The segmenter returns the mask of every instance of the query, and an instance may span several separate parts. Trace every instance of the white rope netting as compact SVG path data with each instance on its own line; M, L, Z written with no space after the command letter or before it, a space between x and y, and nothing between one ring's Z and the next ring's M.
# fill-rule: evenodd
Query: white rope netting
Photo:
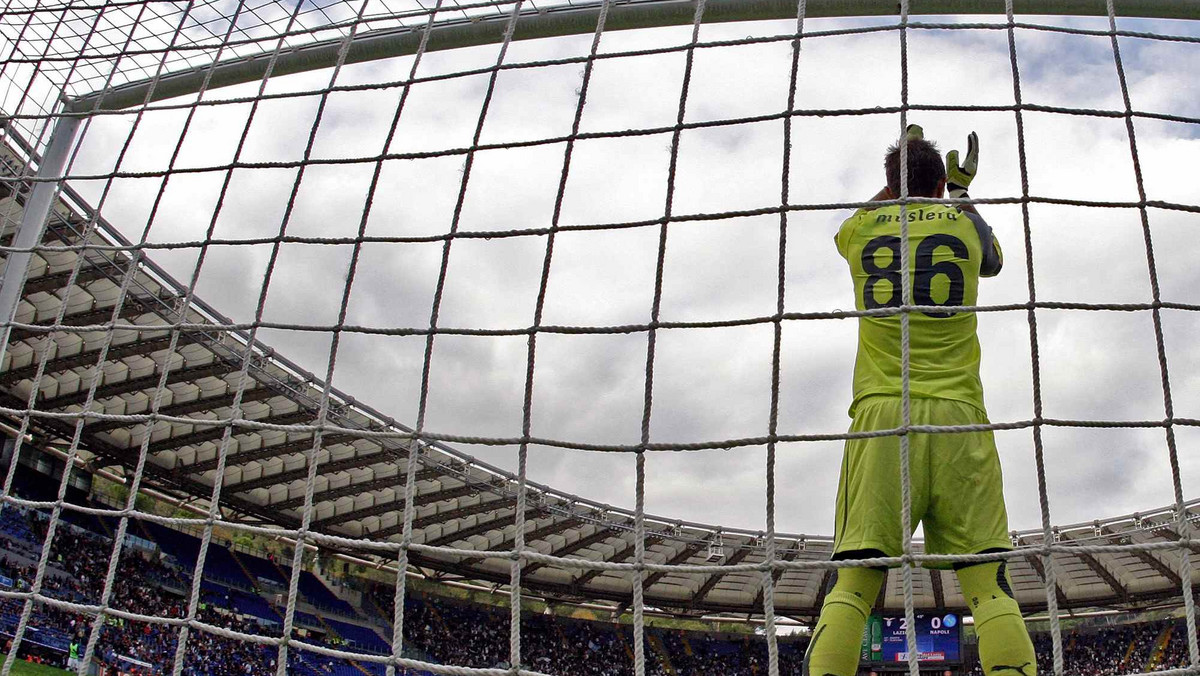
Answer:
M11 190L29 190L23 213L43 216L4 224L16 236L1 247L7 257L5 334L104 333L92 365L105 364L119 332L164 334L166 355L177 355L197 332L215 337L240 367L227 416L204 418L161 413L175 366L161 368L147 413L115 414L95 405L104 369L94 368L74 411L45 410L37 402L53 351L39 354L27 401L0 406L0 413L14 421L18 454L35 427L58 425L67 468L90 451L83 432L86 425L183 424L218 433L199 549L183 618L134 614L114 606L113 590L130 520L193 528L197 520L165 517L137 509L136 497L154 472L150 434L144 434L130 464L128 502L119 510L69 504L67 471L54 501L21 500L14 491L17 462L11 461L1 495L5 504L49 511L48 529L31 589L0 593L23 604L13 646L0 673L9 674L37 604L95 615L84 651L84 664L93 658L107 617L156 624L178 630L172 673L183 674L189 641L196 632L278 647L277 674L286 674L290 650L386 665L388 676L410 668L440 674L536 674L522 657L522 574L533 564L577 571L618 571L632 574L633 671L645 675L645 583L650 574L711 572L713 566L657 563L647 558L646 453L766 447L765 561L723 565L722 571L760 575L769 676L780 674L776 603L777 575L788 570L830 570L850 566L900 566L907 628L909 674L918 676L913 569L927 563L1025 558L1032 549L970 557L920 554L908 535L900 558L833 562L782 558L776 526L778 444L899 435L905 532L910 532L909 434L990 430L1032 431L1042 538L1034 550L1042 562L1056 676L1064 673L1054 553L1177 552L1191 666L1165 673L1200 673L1190 555L1194 540L1183 488L1176 428L1200 426L1196 419L1175 417L1162 311L1198 312L1200 305L1162 300L1150 223L1155 210L1200 214L1200 205L1147 199L1134 121L1150 120L1197 126L1199 118L1134 109L1122 59L1123 38L1199 44L1200 38L1120 30L1115 0L1106 0L1107 30L1018 22L1012 0L1004 2L1004 23L914 22L908 0L900 1L898 21L816 32L806 30L807 1L794 6L795 30L787 35L704 42L700 31L710 9L706 0L687 5L691 34L685 45L603 53L600 46L615 12L636 2L536 6L524 0L421 6L382 2L290 3L105 2L101 4L31 5L9 0L0 21L6 59L1 71L10 142L30 140L24 163L2 177ZM913 304L907 246L900 246L903 305L867 311L788 312L785 305L789 220L799 213L859 208L864 202L793 203L794 121L803 117L895 115L903 131L915 112L998 112L1014 116L1021 183L1020 195L968 200L975 204L1018 205L1022 215L1028 297L1022 302L960 308L965 313L1025 313L1032 361L1032 418L951 428L911 424L908 366L910 313L931 308ZM1061 544L1052 525L1042 432L1045 427L1161 429L1165 437L1177 536L1171 543ZM898 314L901 326L903 427L869 433L783 434L779 426L784 329L791 322ZM721 328L769 324L773 331L768 428L763 435L682 443L652 439L657 338L663 330ZM1048 310L1143 312L1151 315L1161 380L1163 418L1147 420L1054 419L1043 416L1038 312ZM535 436L534 413L539 338L545 335L645 335L646 343L640 434L636 444L594 443ZM405 585L411 555L508 560L512 626L507 668L482 669L436 664L404 657ZM630 560L598 561L541 553L526 544L528 506L542 496L528 485L531 446L635 454L633 550ZM779 217L777 291L773 315L709 321L662 321L668 231L677 223L734 219L748 216ZM1137 209L1153 299L1142 303L1051 302L1037 299L1030 204ZM417 482L431 444L444 442L517 447L512 547L491 552L414 542ZM637 228L659 229L651 310L645 323L602 327L563 326L544 322L556 237L563 232ZM304 552L310 543L389 559L396 571L391 656L341 650L299 639L294 633ZM517 337L527 339L520 437L451 435L426 429L435 347L443 336ZM1024 118L1030 112L1124 120L1137 188L1136 202L1038 197L1030 193ZM782 176L778 204L746 210L680 214L675 202L682 136L687 130L782 122ZM444 327L441 315L453 248L458 241L542 235L546 243L531 324L518 329ZM277 638L231 630L200 620L203 571L216 528L294 540L282 630ZM660 218L583 226L564 219L564 201L578 141L669 134L669 165ZM402 468L403 499L397 540L337 536L313 527L322 438L337 436L390 443ZM928 105L909 102L909 35L929 29L1006 32L1013 88L1011 105ZM838 110L798 109L798 76L806 38L891 32L899 38L900 105ZM485 150L555 145L564 147L550 223L509 230L459 230L477 156ZM1109 38L1120 85L1122 109L1098 110L1024 103L1016 30ZM407 337L423 340L419 394L411 428L351 425L342 412L348 400L332 386L346 336ZM774 114L697 123L688 117L695 54L704 48L789 43L792 62L785 110ZM223 506L233 504L223 485L235 436L249 431L311 434L295 526L256 525L230 518ZM681 52L685 62L673 125L605 132L582 131L595 65L606 59ZM386 328L353 325L347 311L367 245L440 245L441 255L427 325ZM460 158L463 163L447 231L432 235L380 236L368 231L387 161L432 157ZM565 65L582 68L569 134L518 142L485 141L485 127L500 73ZM297 330L329 336L325 372L309 384L315 416L299 423L245 417L260 362L260 331ZM118 278L118 296L107 315L83 324L70 321L65 297L53 321L18 321L14 314L32 255L78 254L62 287L69 294L92 256L128 256ZM328 324L267 321L265 312L282 246L290 244L337 245L351 250L336 321ZM66 602L44 592L52 542L65 510L119 519L101 598L95 605ZM420 85L472 76L486 82L468 146L437 151L392 152L412 90ZM316 237L292 232L305 172L344 165L370 168L372 174L353 237ZM208 255L221 246L266 246L271 249L249 322L199 318L196 292ZM331 99L340 93L400 89L381 149L373 155L332 160L312 152ZM276 232L260 239L225 240L215 234L237 172L293 170L295 177ZM171 323L144 326L128 322L122 312L152 256L187 249L199 252ZM203 238L163 242L150 232L172 177L201 171L222 177ZM251 127L267 103L286 99L316 100L314 120L296 159L265 161L244 159ZM528 20L586 10L595 24L587 56L510 63L510 50ZM175 166L191 124L211 107L237 105L248 110L231 163L197 169ZM499 48L490 65L425 76L422 66L442 27L492 26ZM104 240L100 216L120 179L161 180L145 229L129 242ZM403 81L345 84L340 79L347 63L364 60L359 46L390 30L410 41L411 64ZM180 110L187 118L165 169L126 168L135 134L149 111ZM80 201L68 183L102 184L77 243L42 241L41 228L54 200ZM73 171L80 145L96 121L119 113L131 121L110 172ZM270 78L302 70L297 61L315 47L323 47L319 85L280 93ZM237 81L257 88L249 95L219 99L204 96L208 90ZM189 72L197 97L165 98L179 80ZM924 201L901 194L901 240L909 237L905 207ZM239 61L254 66L240 75L208 66ZM137 99L115 108L108 95Z

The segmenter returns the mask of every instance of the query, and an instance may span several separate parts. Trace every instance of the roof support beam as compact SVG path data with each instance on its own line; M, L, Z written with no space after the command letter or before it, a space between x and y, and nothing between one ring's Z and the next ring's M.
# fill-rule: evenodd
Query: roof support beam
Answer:
M560 533L565 530L578 526L582 523L582 519L576 516L567 518L550 523L525 534L525 543L529 543L543 540L547 537ZM515 536L509 542L515 543Z
M327 531L331 528L349 522L386 514L392 512L403 511L405 501L393 499L385 501L380 501L368 507L330 516L325 518L313 520L311 527L315 530Z
M1144 550L1131 550L1129 553L1141 560L1144 563L1169 580L1174 588L1178 589L1182 589L1182 581L1177 571L1173 570L1152 553ZM1109 538L1110 542L1128 534L1117 532L1107 526L1101 527L1101 533Z
M706 548L709 543L705 541L703 542L693 542L689 543L677 554L667 561L666 565L679 565L685 562L702 549ZM668 574L665 572L656 572L646 577L643 586L643 590L648 589L658 582Z
M342 497L353 495L395 486L402 488L407 477L403 474L399 474L346 485L315 492L313 498L313 505L322 502L336 500ZM416 478L417 482L433 479L444 476L442 468L426 468L417 472ZM303 505L303 496L272 503L272 506L281 509L293 509ZM318 473L325 474L328 472L321 468ZM306 478L306 474L298 478L302 479Z
M938 569L928 569L931 577L931 583L935 601L935 608L945 608L943 584L942 577L942 571Z
M395 499L367 507L338 514L313 521L312 528L323 529L349 522L394 511L403 511L404 501L402 497L398 500ZM471 495L487 491L494 487L498 488L503 480L494 480L490 484L484 485L470 483L414 496L414 506L420 506ZM406 477L402 473L388 478L386 485L403 487Z
M146 463L143 471L145 476L160 482L164 485L207 500L212 494L211 487L150 463ZM106 457L130 469L137 467L138 453L133 449L123 449L98 438L83 430L80 436L81 445L93 453ZM287 528L296 528L299 524L298 520L279 514L253 502L234 496L222 496L222 500L227 506L244 514L251 515ZM70 440L75 436L76 425L71 421L49 418L34 418L35 427L53 437ZM0 392L0 403L9 408L19 408L25 405L24 401L5 392Z
M583 520L579 517L568 517L551 523L526 533L525 538L526 543L534 542L545 538L581 524ZM507 537L495 546L496 550L512 549L516 541L515 530L513 534ZM484 560L479 558L463 559L463 564L473 564Z
M1027 554L1025 558L1032 566L1043 584L1046 582L1046 576L1042 559L1040 555L1036 554ZM1060 585L1056 581L1055 586L1055 595L1058 601L1060 607L1067 606L1068 600Z
M1167 566L1149 551L1135 551L1133 554L1171 582L1172 586L1178 589L1182 587L1182 582L1178 573Z
M719 582L728 573L715 570L701 586L693 596L691 603L693 607L697 606ZM729 566L739 565L753 549L747 546L738 549L731 555L724 565Z
M425 517L413 519L412 526L413 531L422 530L429 526L436 524L464 518L487 511L505 509L516 504L516 497L508 497L497 500L485 501L472 505L432 514ZM384 539L403 532L403 520L392 526L363 534L374 539ZM396 511L402 512L403 503L400 504Z
M1174 542L1178 542L1181 538L1179 534L1174 531L1172 527L1165 527L1151 531L1152 535L1157 535L1167 540ZM1200 546L1191 544L1187 545L1192 554L1200 554Z
M1096 557L1089 553L1075 552L1071 552L1079 558L1098 576L1110 587L1117 598L1122 601L1128 599L1128 590L1116 578L1110 571L1100 563ZM1060 539L1068 542L1072 540L1067 533L1060 533Z
M96 261L87 260L87 266L80 270L76 276L75 285L80 287L95 281L116 278L116 285L120 286L120 278L125 272L125 265L110 261L98 265ZM28 295L41 292L52 293L61 289L69 280L73 270L66 270L58 273L42 275L37 277L27 278L23 294Z
M598 525L596 530L591 535L583 537L550 552L550 556L564 557L586 548L604 541L615 536L612 527L605 525ZM522 574L527 576L548 564L535 563L526 567Z
M430 546L445 546L461 540L495 530L501 530L515 523L515 514L496 518L467 527L425 543ZM544 513L545 507L539 505L528 507L525 514L527 519L533 519Z
M63 237L52 220L41 237L42 244L56 240L66 243L71 243ZM29 183L22 182L15 198L17 203L24 205L29 191ZM0 246L11 247L17 232L14 230L0 236ZM0 186L0 199L5 199L13 194L13 183L3 182ZM10 218L15 219L17 214L11 214Z
M229 427L232 436L250 433L254 430L239 428L233 425L210 426L194 432L164 439L150 444L149 453L155 454L188 446L196 446L200 444L221 439ZM313 417L313 412L303 409L291 413L269 416L258 419L245 419L250 422L274 425L287 425L300 424L312 421Z
M231 390L224 394L210 397L200 398L185 402L168 405L159 408L157 415L164 416L180 417L199 412L231 407L236 396L236 391ZM241 400L243 404L270 399L276 396L280 396L278 392L266 387L257 387L243 393ZM141 425L146 423L132 423L120 421L98 421L86 426L90 432L98 433L120 428ZM151 414L148 409L145 414Z
M291 455L297 453L306 452L312 449L314 442L311 436L283 443L264 446L227 455L226 467L238 466L270 458ZM209 460L198 462L182 467L179 471L189 474L198 474L216 469L220 458L214 457ZM327 434L322 437L322 448L328 449L333 446L352 442L360 437L352 434L344 433L342 434Z
M272 475L264 475L257 478L235 483L226 483L226 489L242 492L283 484L288 484L294 481L306 479L308 474L307 463L295 469L283 471ZM385 461L389 457L386 453L375 452L367 454L351 456L332 461L318 462L318 474L330 474L337 473L365 465L374 464ZM228 466L232 460L235 456L231 456L227 461Z
M1112 590L1115 595L1123 602L1128 596L1128 591L1092 554L1084 553L1080 553L1076 555L1086 563Z
M780 558L782 561L789 562L795 560L798 556L800 552L799 547L793 547L786 550ZM753 608L758 608L762 607L764 600L764 589L760 587L759 591L751 606ZM781 569L772 571L772 584L777 585L782 576L785 571Z
M148 355L168 348L170 344L170 334L153 338L110 346L107 353L107 361L112 362L132 355ZM73 355L54 358L47 360L44 374L53 374L80 367L96 367L102 349L83 351ZM35 376L38 368L38 363L36 359L32 364L0 374L0 385L10 385ZM185 335L181 335L178 342L180 346L193 342Z
M483 501L474 505L454 509L414 519L412 524L414 530L422 530L432 525L465 518L488 511L506 509L515 505L517 501L515 495L490 501ZM396 533L402 532L401 527ZM398 529L402 524L397 524Z
M626 547L607 560L609 563L618 563L623 562L635 555L635 543L627 543ZM593 569L586 572L577 578L571 583L573 587L580 590L591 580L605 572L598 569ZM664 538L660 535L650 535L646 537L645 546L648 547L659 543ZM644 590L647 585L643 585Z
M113 307L107 307L98 309L68 314L63 317L61 322L56 322L58 316L32 324L45 327L57 325L67 327L89 326L110 323L113 318ZM146 314L151 311L140 301L136 299L132 299L121 308L117 316L118 321L132 319ZM18 327L13 327L9 335L9 343L52 334L55 331Z
M230 364L220 361L216 361L203 365L172 369L167 378L166 385L200 380L209 377L219 377L233 370ZM161 378L161 373L157 372L146 376L107 384L98 387L93 400L98 401L122 394L156 388ZM44 410L53 410L84 403L87 398L87 388L83 388L73 393L43 400L38 404L38 408Z

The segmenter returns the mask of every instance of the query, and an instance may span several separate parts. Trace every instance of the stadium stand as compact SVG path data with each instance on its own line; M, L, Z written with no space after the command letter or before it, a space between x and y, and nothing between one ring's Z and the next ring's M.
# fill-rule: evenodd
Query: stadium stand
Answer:
M252 617L264 623L271 624L282 624L283 618L267 601L257 594L252 594L210 583L206 581L201 584L209 585L213 593L213 601L244 615Z
M242 589L252 589L253 585L242 569L235 560L231 552L223 546L210 546L206 557L204 578L224 581L230 586Z
M43 588L49 596L66 600L93 603L99 599L113 541L65 522L56 533L51 549L51 572ZM168 556L159 561L128 549L118 567L112 598L114 607L136 613L164 617L182 617L186 610L185 598L171 591L191 588L187 573ZM177 632L160 626L110 618L102 631L97 658L102 664L113 667L149 664L154 674L170 668L176 648ZM187 646L185 675L200 676L272 673L275 652L272 648L226 639L201 632L193 632ZM207 580L202 583L203 599L198 616L203 622L252 634L277 635L281 618L265 599ZM30 645L56 655L59 663L73 639L83 641L90 628L88 617L40 605L33 612ZM294 651L288 672L297 674L361 676L365 671L347 662ZM0 574L18 590L28 589L35 575L35 561L6 547L0 558ZM24 523L28 530L15 529L4 532L11 542L13 530L34 536L27 544L37 548L44 540L44 514L12 510ZM21 614L21 603L6 598L0 606L0 633L12 635ZM298 623L317 628L323 624L315 615L297 613ZM352 625L339 623L345 633L353 634ZM375 635L374 646L382 646L382 639ZM357 640L365 643L364 634L355 634Z
M509 653L509 610L412 591L406 595L404 634L407 656L431 662L477 667L506 667ZM142 546L127 546L118 567L111 599L115 608L160 617L184 617L199 543L194 536L148 522L131 522L128 533ZM265 636L278 636L283 619L274 590L286 587L287 570L272 560L213 544L205 564L199 619L214 625ZM632 673L633 635L628 625L526 613L522 619L522 647L526 665L539 671L570 676L626 676ZM1176 668L1187 664L1186 629L1181 619L1134 624L1078 628L1063 633L1064 657L1067 676L1101 676ZM298 581L305 610L295 611L297 635L312 643L365 654L389 654L394 588L376 584L365 593L360 613L307 570ZM766 673L767 649L762 635L731 635L650 628L644 637L650 676L759 676ZM101 597L116 524L97 518L65 519L56 531L43 589L50 597L93 604ZM96 660L110 667L140 667L140 673L169 673L177 646L177 631L160 626L109 618L101 633ZM0 587L26 591L32 582L49 518L46 513L7 506L0 513ZM197 630L188 639L184 672L187 676L216 676L275 673L276 648L229 640ZM89 617L41 604L35 608L23 648L61 665L71 640L85 641L91 626ZM289 651L288 673L303 676L358 676L384 674L382 665L366 661L348 661L299 650ZM779 641L781 674L799 674L807 639L784 636ZM19 601L4 598L0 602L0 635L12 636L23 609ZM1052 672L1049 635L1035 635L1042 673ZM980 674L977 665L967 674Z
M405 638L408 642L423 647L438 662L479 667L491 667L505 664L508 656L508 609L490 608L428 596L415 595L406 600ZM629 626L528 614L523 617L522 648L529 665L536 670L573 676L618 676L632 673L632 630ZM718 635L659 630L649 631L646 639L647 673L659 676L676 676L686 674L725 674L735 676L765 673L766 643L761 636L748 635L735 639ZM781 639L780 644L781 669L783 673L797 673L808 641ZM391 608L390 589L380 588L371 599L384 608Z
M390 644L384 640L379 634L368 628L358 625L351 624L331 618L324 618L323 622L337 635L342 645L365 652L384 654L390 652Z
M506 666L508 654L508 610L411 592L406 599L405 641L418 659L478 667ZM530 667L568 676L624 676L631 673L632 631L624 625L529 614L523 618L523 650ZM1186 664L1186 631L1181 620L1070 631L1064 634L1066 673L1070 676L1110 676L1114 674L1169 669ZM721 675L748 676L765 673L766 644L760 635L735 636L652 629L645 636L650 675L659 676ZM115 607L138 613L180 618L187 609L181 591L190 588L189 574L175 558L195 551L188 535L153 527L147 529L165 554L157 559L128 549L119 566L113 597ZM86 602L98 599L113 541L106 535L64 523L56 534L45 589L53 597ZM151 665L150 673L165 673L172 663L177 639L175 632L156 626L110 619L102 633L97 659L109 666ZM262 595L205 578L200 616L203 621L253 634L276 636L283 617ZM274 673L275 649L193 632L188 644L184 673L192 676ZM44 538L45 514L9 508L0 515L0 535L6 545L0 557L0 581L26 590L33 577L35 560L30 558ZM294 620L311 641L361 653L389 653L389 629L298 610ZM61 658L73 636L87 637L89 618L42 605L35 609L28 642L30 649ZM288 673L304 676L359 676L384 673L382 666L368 662L349 662L295 649L289 653ZM802 638L780 638L781 673L798 673L807 642ZM21 603L6 599L0 605L0 633L12 634L21 613ZM378 617L390 617L393 589L379 584L364 603L379 609ZM1036 636L1044 672L1051 670L1049 636ZM239 553L249 569L267 571L268 560ZM227 564L205 568L217 578L231 573ZM310 590L309 594L318 601L328 599Z
M237 553L235 557L247 574L252 577L256 585L284 588L288 587L288 581L283 570L271 560Z
M8 536L13 540L31 542L35 537L23 515L14 508L4 508L0 507L0 532Z
M302 597L313 606L326 612L351 618L355 618L359 615L352 606L332 593L314 574L308 571L302 571L298 581L298 588ZM285 574L290 575L290 568L283 568Z

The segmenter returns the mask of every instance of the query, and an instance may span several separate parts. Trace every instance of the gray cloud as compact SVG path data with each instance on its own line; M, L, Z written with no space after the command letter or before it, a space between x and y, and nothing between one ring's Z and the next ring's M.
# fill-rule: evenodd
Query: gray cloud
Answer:
M772 326L767 324L732 329L659 331L650 437L657 442L717 441L767 434ZM1149 313L1038 312L1042 397L1047 418L1162 419L1163 399ZM629 445L641 437L646 334L587 336L543 334L538 340L531 428L538 437ZM779 216L671 223L663 272L662 319L675 322L772 315L777 299ZM1029 210L1034 282L1040 300L1141 304L1152 300L1139 211L1034 205ZM1066 523L1159 506L1171 500L1163 430L1044 429L1044 447L1053 520ZM649 322L660 230L655 227L556 234L543 323L603 327ZM513 436L520 434L527 339L441 336L435 340L426 429L457 434ZM676 215L771 207L781 203L783 121L683 132L672 209ZM1024 113L1030 192L1036 196L1136 201L1137 193L1123 119ZM647 460L647 509L662 515L756 529L765 527L765 448L651 454ZM562 205L562 225L659 219L665 212L671 135L577 142ZM531 326L548 237L455 240L440 315L441 326L511 328ZM897 115L795 117L788 191L793 204L864 200L882 185L881 154L898 129ZM788 321L783 328L779 430L787 435L845 430L856 337L853 320ZM910 103L1008 105L1014 93L1004 31L913 31L910 35ZM463 231L545 228L551 222L565 144L477 153L458 226ZM890 33L804 40L797 91L798 108L896 106L900 97L897 35ZM787 103L790 43L697 51L685 119L691 121L776 113ZM388 328L427 327L443 246L434 244L365 244L347 310L350 324ZM1123 108L1108 39L1018 32L1024 101L1085 108ZM676 54L597 61L582 124L584 131L610 131L675 124L685 55ZM447 233L463 177L464 155L386 162L366 228L372 236L420 236ZM417 416L425 338L345 334L334 379L338 387L409 425ZM583 67L575 65L501 72L482 137L487 144L568 134ZM788 214L785 295L788 312L853 308L849 277L830 240L847 212L821 210ZM266 319L307 324L329 323L337 315L351 249L289 244L282 249L266 304ZM488 80L481 75L414 86L390 152L437 151L469 146ZM829 535L840 450L838 443L793 443L777 448L778 528ZM1025 420L1033 416L1031 332L1024 311L980 315L987 400L993 421ZM977 197L1020 196L1022 187L1013 113L910 113L946 151L959 146L976 129L983 142ZM360 224L373 165L307 168L288 232L312 236L353 236ZM1122 39L1134 108L1196 116L1196 52L1180 45ZM350 158L380 153L401 92L391 89L333 95L317 135L314 158ZM531 447L530 477L590 498L633 507L633 456ZM1137 120L1138 145L1149 198L1195 204L1198 193L1188 172L1200 144L1191 125ZM277 234L296 170L236 171L214 234L228 239ZM198 292L238 322L253 317L270 246L216 246L207 253ZM1194 217L1182 211L1149 210L1163 299L1195 303ZM286 161L300 158L316 109L315 96L263 104L250 130L244 160ZM150 236L154 242L203 238L223 174L175 175ZM1021 303L1029 298L1024 224L1019 205L983 209L1006 248L1005 274L981 284L981 303ZM1177 416L1200 417L1198 321L1189 312L1163 312ZM215 166L231 161L249 105L201 109L184 145L180 166ZM1012 527L1039 525L1031 431L998 432ZM152 113L138 128L126 167L163 169L183 123L180 113ZM144 228L157 179L117 181L104 214L133 238ZM109 172L132 120L105 117L88 133L75 171ZM320 376L327 370L329 337L298 331L263 330L261 337ZM509 61L550 59L587 53L590 36L513 44ZM426 55L419 74L445 73L492 64L495 46ZM605 34L601 51L685 43L690 28ZM406 79L411 58L346 67L339 83ZM703 26L703 40L789 32L794 22ZM1177 431L1186 495L1200 478L1194 429ZM268 91L292 91L328 85L329 72L272 79ZM182 280L190 278L196 250L153 254ZM461 447L487 461L515 469L515 448ZM256 86L242 85L209 97L252 95ZM808 21L809 30L864 22ZM93 181L78 187L94 199L103 186Z

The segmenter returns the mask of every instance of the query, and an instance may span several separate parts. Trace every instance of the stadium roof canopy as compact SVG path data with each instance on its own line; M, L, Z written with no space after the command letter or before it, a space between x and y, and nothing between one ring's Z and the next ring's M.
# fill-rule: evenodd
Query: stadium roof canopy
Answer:
M223 436L229 434L220 495L222 515L231 521L297 529L301 524L322 381L263 344L252 344L215 309L196 297L185 307L186 288L153 264L151 250L134 265L129 243L67 186L56 202L43 245L34 257L0 373L0 413L17 427L27 415L34 444L45 449L72 443L80 419L79 455L91 468L136 469L143 444L146 450L145 484L203 505L212 497ZM313 531L356 539L365 546L341 545L342 552L371 557L367 542L399 541L402 535L405 473L411 429L345 394L333 390L327 425L317 452L310 525ZM646 561L707 566L703 573L649 573L644 582L646 605L679 614L762 613L762 574L756 570L729 573L724 567L765 561L762 533L660 517L647 517ZM412 524L413 542L481 551L513 548L516 477L440 443L429 443L419 457ZM1060 608L1134 607L1171 602L1181 594L1181 549L1168 547L1151 551L1055 553L1051 558ZM529 482L525 542L540 553L595 561L630 562L634 554L633 513ZM571 570L527 562L521 579L527 589L549 598L608 602L617 607L632 601L633 573ZM1178 540L1170 508L1053 529L1060 545L1166 543ZM805 618L818 612L832 572L815 568L776 572L775 606L782 615ZM413 552L410 561L428 576L508 584L510 560ZM1028 611L1047 607L1041 529L1013 533L1014 543L1032 548L1010 564L1016 595ZM926 607L962 607L964 603L952 573L922 569L915 571L916 603ZM828 560L832 542L828 536L780 534L777 553L784 560ZM2 182L0 246L10 247L30 184ZM5 175L20 176L28 149L10 132L2 149ZM903 608L903 594L894 571L878 603L885 609ZM231 408L246 363L240 418ZM168 356L173 331L151 328L179 324L177 351ZM160 382L165 384L155 420L148 416ZM1189 520L1200 520L1200 502L1188 505ZM116 329L105 346L111 323L143 329ZM102 376L91 397L89 390L98 367ZM123 280L128 282L126 298L118 307Z

